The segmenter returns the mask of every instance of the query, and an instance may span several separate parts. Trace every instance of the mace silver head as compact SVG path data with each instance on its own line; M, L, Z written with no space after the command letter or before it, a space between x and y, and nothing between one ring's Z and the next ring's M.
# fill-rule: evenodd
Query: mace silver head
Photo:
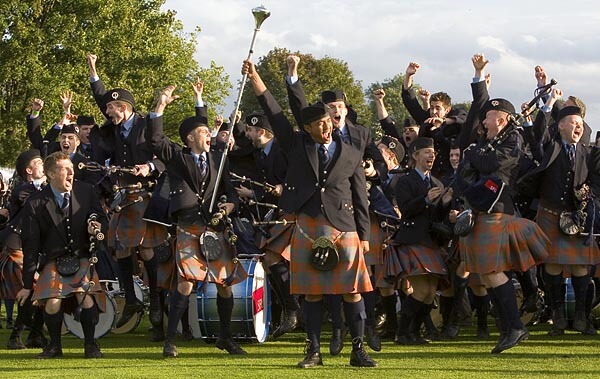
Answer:
M260 29L261 26L265 19L267 19L270 15L270 11L269 11L262 5L260 6L252 9L252 11L255 21L256 29Z

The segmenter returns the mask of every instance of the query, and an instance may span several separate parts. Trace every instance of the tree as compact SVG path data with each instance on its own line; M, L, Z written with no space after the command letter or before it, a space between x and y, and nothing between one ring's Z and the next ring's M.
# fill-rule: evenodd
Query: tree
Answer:
M369 120L369 111L364 99L361 82L355 79L353 74L346 63L338 59L326 56L318 60L310 54L296 53L301 59L299 67L299 75L304 87L308 101L312 103L320 99L321 91L335 89L342 89L345 93L349 103L357 112L359 116L359 121ZM274 48L265 56L260 58L256 65L258 71L267 87L282 107L290 120L294 120L289 109L284 77L287 73L286 57L292 53L284 48ZM245 87L243 98L240 108L245 114L260 110L256 97L250 87Z
M76 95L72 112L79 114L94 114L101 124L102 117L92 98L85 56L89 51L98 55L98 73L109 88L121 87L129 89L135 97L138 111L145 112L151 110L158 90L169 84L177 84L183 100L165 116L167 135L177 135L176 126L185 115L194 114L190 84L197 75L207 82L204 98L212 105L222 106L230 83L222 68L215 65L201 69L193 59L196 42L196 33L184 34L182 25L172 10L160 11L163 0L134 0L125 2L116 0L33 0L26 2L14 0L4 0L0 6L0 30L2 34L0 42L0 109L1 137L0 165L13 165L16 155L28 146L25 135L25 118L33 98L43 98L46 103L43 113L45 128L61 117L60 92L70 88Z

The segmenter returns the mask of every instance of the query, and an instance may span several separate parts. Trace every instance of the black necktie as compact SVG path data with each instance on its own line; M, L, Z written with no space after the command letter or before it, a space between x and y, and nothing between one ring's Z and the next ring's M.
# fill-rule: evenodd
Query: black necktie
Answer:
M329 161L329 156L327 148L326 149L325 145L321 144L318 149L319 157L319 161L322 168L326 167Z
M567 147L567 151L570 161L570 162L573 167L575 160L575 151L576 153L575 145L571 144L568 144Z
M425 176L423 180L425 185L427 189L430 189L431 187L430 178L429 176Z
M61 207L62 210L65 211L68 209L70 202L70 193L66 192L68 193L64 193L62 202Z

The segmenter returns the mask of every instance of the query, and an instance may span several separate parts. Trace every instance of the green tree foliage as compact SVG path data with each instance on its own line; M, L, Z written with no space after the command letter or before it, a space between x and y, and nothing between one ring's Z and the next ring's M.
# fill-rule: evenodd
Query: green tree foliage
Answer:
M362 86L360 81L356 80L347 63L331 57L316 58L310 54L302 54L298 52L294 54L299 56L301 60L299 65L298 74L303 83L308 101L312 103L320 99L321 91L335 89L342 89L345 93L349 103L357 112L359 116L359 122L367 122L369 118L369 111L364 99ZM292 53L284 48L274 48L265 56L260 58L256 66L267 87L285 111L290 120L294 120L289 109L284 77L287 73L286 57ZM240 108L244 114L261 110L251 88L247 86L244 91Z
M3 0L0 6L0 109L1 137L0 165L13 165L16 155L29 146L25 134L25 117L28 112L33 98L42 98L46 103L43 112L45 128L61 118L62 111L59 94L69 88L76 94L72 111L76 114L92 114L102 123L102 117L93 100L89 86L89 75L85 56L91 52L99 56L97 65L100 76L108 88L121 87L129 89L135 97L138 111L146 112L152 109L158 90L169 84L178 84L181 101L175 106L171 106L165 118L168 134L176 135L176 126L183 117L193 113L191 82L197 75L207 82L204 99L212 105L221 107L230 84L222 68L212 64L207 68L199 68L193 58L197 35L183 33L183 27L173 11L160 11L164 0L134 0L125 2L116 0L33 0L25 2L16 0Z
M385 92L384 104L390 116L396 120L396 126L400 134L402 131L403 121L405 118L410 116L403 104L401 96L402 84L404 80L403 75L399 74L390 79L387 79L382 82L372 83L364 93L368 100L371 119L370 117L369 121L371 126L378 131L378 135L382 134L377 115L374 99L372 94L376 90L382 88Z

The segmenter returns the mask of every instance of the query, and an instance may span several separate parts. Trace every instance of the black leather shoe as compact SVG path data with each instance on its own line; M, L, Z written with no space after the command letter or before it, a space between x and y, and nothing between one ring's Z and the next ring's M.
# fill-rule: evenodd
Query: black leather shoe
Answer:
M38 355L37 358L40 359L48 359L58 357L62 357L63 355L62 348L59 346L49 345L44 348L43 352Z
M310 368L323 365L322 360L321 354L317 351L318 352L308 352L303 360L296 365L300 368Z
M377 367L377 362L370 358L367 353L364 349L361 342L361 347L352 350L351 355L350 361L350 365L356 367Z
M332 332L332 335L329 346L330 353L333 357L337 355L342 351L343 347L343 341L345 334L345 330L344 332L345 327L341 329L334 328Z
M536 313L538 310L538 293L536 292L527 297L523 302L520 308L520 314L527 313Z
M48 340L42 335L38 335L33 337L29 335L24 345L28 348L42 348L42 349L46 347L48 343Z
M142 311L144 307L143 303L142 303L138 301L136 303L132 304L125 304L123 311L118 321L115 326L115 328L120 328L126 324L135 314Z
M549 331L547 332L548 336L559 336L564 335L564 329L560 329L553 325Z
M297 311L289 311L284 316L284 318L280 324L275 330L272 335L273 339L275 339L285 334L294 330L297 326L298 320L297 315Z
M152 328L153 334L150 341L155 342L161 342L165 340L165 336L164 329L161 327L154 327Z
M589 319L588 318L585 330L583 331L582 332L583 335L595 336L598 334L596 329L594 327L593 322Z
M498 343L491 352L493 354L498 354L505 350L509 349L517 345L522 341L529 337L529 332L524 328L522 329L511 329L507 335L502 339Z
M584 311L576 311L574 317L573 321L573 325L572 325L574 330L582 332L586 330L587 324L587 319Z
M247 352L241 348L241 346L235 342L232 338L223 338L219 337L216 341L215 346L221 350L226 350L229 354L234 355L247 355Z
M415 338L414 336L410 335L399 335L395 340L395 344L402 345L421 345L428 344L429 342L421 337Z
M6 323L6 329L13 329L13 320L7 320Z
M478 326L477 333L477 338L480 339L488 339L490 336L489 330L487 326L487 325L485 326Z
M552 310L552 319L554 327L558 329L562 329L562 330L566 329L568 325L563 312L562 307L561 308Z
M381 340L378 334L373 326L365 326L365 330L366 340L369 347L373 350L377 352L381 351Z
M18 350L25 349L27 348L25 344L23 344L23 343L20 336L18 336L13 338L9 338L7 345L7 349L12 350Z
M182 331L182 340L185 341L190 341L194 339L193 333L190 327L188 326L187 328Z
M101 353L100 348L96 341L93 341L95 342L89 344L85 344L84 348L84 352L85 358L91 358L89 359L98 358L102 358L103 356L102 351Z
M163 348L163 356L166 357L177 357L178 354L176 345L173 342L169 341L165 341Z
M449 324L445 326L441 333L441 336L442 340L448 340L457 338L459 334L460 328L458 324L458 323L454 324Z

